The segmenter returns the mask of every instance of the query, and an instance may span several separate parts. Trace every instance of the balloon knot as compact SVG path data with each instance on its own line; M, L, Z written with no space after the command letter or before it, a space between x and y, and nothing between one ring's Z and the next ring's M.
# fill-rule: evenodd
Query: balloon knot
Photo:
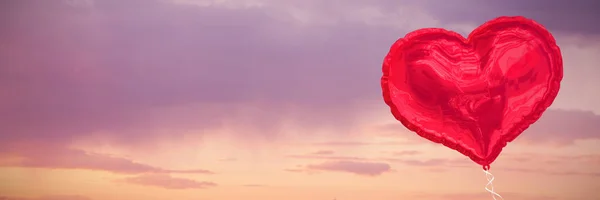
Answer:
M490 165L488 163L487 165L483 165L483 169L484 171L488 171L490 169Z

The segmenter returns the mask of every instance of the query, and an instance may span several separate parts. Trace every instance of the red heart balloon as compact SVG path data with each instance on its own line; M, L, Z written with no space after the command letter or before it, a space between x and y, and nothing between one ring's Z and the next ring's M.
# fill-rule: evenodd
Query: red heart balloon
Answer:
M383 63L383 75L381 79L384 100L389 106L394 117L410 130L427 139L444 145L460 152L487 169L498 156L507 143L513 140L540 117L543 112L551 105L557 95L563 75L562 56L553 36L542 26L532 20L521 17L500 17L485 23L473 31L466 39L457 33L443 29L431 28L417 30L396 41L392 46Z

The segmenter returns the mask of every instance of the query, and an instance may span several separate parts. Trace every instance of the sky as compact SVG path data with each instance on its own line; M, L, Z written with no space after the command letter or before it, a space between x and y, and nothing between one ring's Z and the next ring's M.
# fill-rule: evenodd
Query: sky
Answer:
M474 0L334 0L0 0L0 200L226 200L252 199L323 200L476 200L493 198L484 189L487 182L481 167L459 153L419 137L394 120L381 95L380 81L382 60L392 43L413 29L439 27L456 31L466 36L471 30L486 21L502 15L521 15L538 21L553 33L563 53L564 77L558 97L541 119L506 147L491 167L495 190L507 199L532 200L600 200L600 81L600 27L596 21L600 2L589 0L556 1L534 0L478 1Z

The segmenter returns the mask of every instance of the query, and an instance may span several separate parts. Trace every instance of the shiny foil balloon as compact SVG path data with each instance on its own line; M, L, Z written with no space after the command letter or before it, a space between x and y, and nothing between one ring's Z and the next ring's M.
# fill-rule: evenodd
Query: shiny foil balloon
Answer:
M385 58L383 65L383 75L381 79L384 100L389 106L394 117L410 130L431 141L442 144L467 156L487 170L492 162L496 159L508 142L513 140L538 119L551 104L557 95L563 75L563 66L561 53L552 35L542 26L532 20L521 17L501 17L487 22L474 30L466 39L457 33L443 29L431 28L417 30L396 41Z

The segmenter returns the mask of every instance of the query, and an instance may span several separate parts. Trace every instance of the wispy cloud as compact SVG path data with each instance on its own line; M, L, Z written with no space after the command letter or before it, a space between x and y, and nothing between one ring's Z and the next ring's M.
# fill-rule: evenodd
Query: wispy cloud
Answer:
M530 173L535 173L548 175L567 176L585 176L600 177L600 172L595 171L595 172L580 171L568 170L550 170L546 169L518 168L514 168L510 167L508 168L503 168L502 170L517 172Z
M291 172L307 172L303 169L297 168L295 169L292 168L288 169L284 169L284 171Z
M269 187L269 185L261 184L246 184L241 186L248 187L259 187L261 188L265 187Z
M503 154L504 159L513 160L519 162L534 162L552 164L563 164L578 163L586 165L600 165L600 154L594 154L572 155L552 155L537 153L520 153L516 154Z
M123 182L140 185L148 186L159 187L167 189L201 189L218 186L217 184L212 182L200 182L195 180L189 179L172 177L167 174L144 174L138 176L125 178L123 179L117 180L117 182Z
M234 158L228 157L230 158L226 158L218 159L218 161L225 162L229 162L238 161L236 160L238 159Z
M330 155L335 153L334 151L328 150L322 150L318 151L311 153L313 155Z
M325 142L320 142L312 143L313 145L320 146L370 146L372 145L385 146L408 145L412 145L416 143L412 142L404 141L392 142L372 142L352 141L329 141Z
M351 156L332 156L314 155L289 155L288 158L306 159L310 159L333 160L357 160L355 161L364 160L370 160L367 158Z
M0 196L0 200L91 200L91 198L85 196L77 195L47 195L49 196L44 196L32 198L16 197Z
M318 164L308 165L306 167L307 170L328 171L334 171L351 173L359 175L373 176L377 176L382 174L386 172L390 172L391 168L389 164L385 163L369 162L345 161L329 161L331 162L326 162Z
M410 159L402 159L392 158L390 159L383 159L383 160L396 163L400 163L408 166L423 167L429 171L442 172L448 172L444 167L472 168L476 166L470 160L464 159L426 159L422 160ZM594 176L592 177L600 176L600 172L580 170L577 171L571 170L549 169L517 167L504 167L497 169L499 170L515 172L531 173L561 176ZM572 163L575 160L575 162L590 164L594 166L598 164L596 159L599 158L595 155L589 155L587 156L576 156L562 157L546 156L541 159L545 160L548 158L560 159L567 164L570 158ZM526 162L530 160L525 157L512 157L516 162Z
M540 143L550 142L566 144L572 144L575 140L582 139L600 139L600 132L596 131L600 129L600 115L597 115L590 111L552 109L548 109L537 122L533 124L519 136L519 140L523 139L529 142ZM375 129L386 136L397 137L409 140L408 145L412 142L418 142L422 143L427 142L425 139L421 138L415 133L407 131L400 122L396 122L378 126ZM395 134L400 131L403 134Z
M72 149L57 145L55 146L49 146L42 144L23 144L21 145L16 144L8 146L0 147L0 151L4 157L9 156L16 159L3 160L0 155L0 166L6 166L34 168L69 169L75 169L98 170L126 174L135 174L151 172L158 173L181 173L204 174L213 174L214 172L203 169L182 170L166 169L145 164L140 163L129 159L103 154L92 153L77 149Z
M399 163L410 166L427 167L447 166L454 167L458 167L477 166L472 161L465 159L467 158L453 159L438 158L430 159L415 159L395 158L383 158L382 160L388 161L391 162Z
M405 151L393 152L392 154L395 156L407 156L418 155L422 153L423 152L418 151L410 150L409 151Z
M546 141L572 144L575 140L582 139L600 139L600 119L600 115L597 115L590 111L566 110L555 110L549 110L543 114L539 121L535 123L520 136L533 142L548 142Z
M327 150L321 150L323 151L318 151L301 155L291 155L285 156L289 158L300 159L306 159L325 160L346 160L359 161L363 161L370 160L370 159L362 157L356 156L333 155L335 151Z

